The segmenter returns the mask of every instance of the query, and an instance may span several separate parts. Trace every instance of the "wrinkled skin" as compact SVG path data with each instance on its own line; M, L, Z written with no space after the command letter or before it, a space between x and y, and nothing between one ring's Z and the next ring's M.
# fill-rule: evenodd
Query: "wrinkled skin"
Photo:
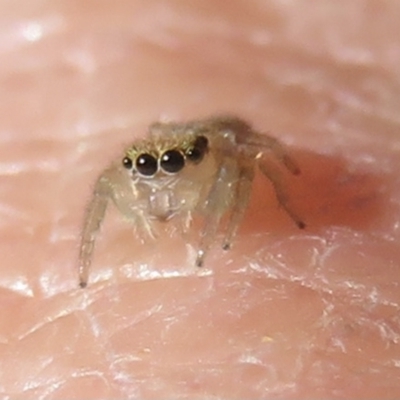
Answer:
M306 399L400 399L400 248L399 123L400 7L396 1L335 2L242 0L172 1L66 2L17 1L0 3L1 64L0 153L1 166L0 361L0 387L1 399L97 399L101 398L182 399ZM192 267L196 228L184 239L167 228L155 242L142 243L133 234L131 227L110 208L96 251L89 287L78 289L77 262L79 235L85 206L98 173L133 139L142 136L147 125L160 118L179 120L206 116L222 112L237 114L285 142L303 170L301 177L286 177L291 203L307 223L306 231L299 231L277 205L271 185L257 175L249 210L234 247L225 253L216 245L202 270Z

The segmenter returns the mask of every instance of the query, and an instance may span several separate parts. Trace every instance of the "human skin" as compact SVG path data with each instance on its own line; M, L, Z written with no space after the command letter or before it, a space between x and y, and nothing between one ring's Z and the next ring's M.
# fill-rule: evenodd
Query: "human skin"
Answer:
M400 289L400 254L399 125L400 5L395 1L229 1L148 1L90 2L18 1L0 3L1 78L0 137L1 186L0 341L0 392L3 399L167 399L334 399L400 399ZM78 288L78 247L83 215L96 177L112 161L122 156L126 145L145 134L147 125L158 119L185 120L229 112L248 120L256 128L282 140L303 171L297 178L282 172L292 207L304 218L308 229L300 231L277 204L271 185L259 174L256 178L250 206L232 249L225 253L216 242L202 269L194 268L198 224L184 238L165 225L156 241L141 242L129 224L110 206L97 244L87 289Z

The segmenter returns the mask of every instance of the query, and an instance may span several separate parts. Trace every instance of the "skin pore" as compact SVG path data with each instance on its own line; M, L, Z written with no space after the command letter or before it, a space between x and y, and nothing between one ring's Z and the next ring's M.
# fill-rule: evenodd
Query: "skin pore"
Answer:
M331 2L229 1L196 1L40 2L16 1L1 4L2 62L0 68L2 94L0 145L2 173L0 203L2 212L1 239L0 394L5 398L35 399L164 398L217 399L270 398L299 399L391 399L400 397L399 238L400 189L398 174L400 163L398 48L400 6L394 1ZM228 112L240 116L284 143L301 168L300 176L284 175L290 204L306 222L307 229L301 232L278 206L271 184L260 174L256 176L249 208L232 249L224 253L216 243L202 269L193 267L198 221L182 238L171 225L160 224L157 240L142 242L127 222L110 206L96 249L88 288L79 290L77 264L79 237L85 208L98 174L155 120L186 120Z

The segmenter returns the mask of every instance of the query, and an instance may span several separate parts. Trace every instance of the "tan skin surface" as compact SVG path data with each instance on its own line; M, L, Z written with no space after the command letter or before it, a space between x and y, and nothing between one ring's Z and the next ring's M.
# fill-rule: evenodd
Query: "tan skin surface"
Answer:
M1 104L0 111L1 208L0 318L0 397L21 399L178 398L392 399L400 397L400 327L399 168L400 164L399 97L399 7L395 1L319 2L229 1L212 1L28 2L17 1L1 4ZM300 231L277 205L270 183L257 176L249 209L233 249L225 253L216 245L202 270L192 266L196 228L186 237L161 231L158 241L142 244L116 212L110 208L95 254L89 286L83 290L77 287L77 253L84 208L98 173L134 139L143 135L148 124L160 118L179 120L202 117L223 112L237 114L285 142L303 170L300 177L285 176L292 205L307 223L307 231Z

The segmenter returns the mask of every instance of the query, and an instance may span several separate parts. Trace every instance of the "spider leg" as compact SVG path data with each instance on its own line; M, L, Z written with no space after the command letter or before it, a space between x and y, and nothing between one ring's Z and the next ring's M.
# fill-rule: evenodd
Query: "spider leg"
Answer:
M260 149L269 149L275 156L292 174L296 175L300 175L300 169L295 161L290 157L286 151L285 147L276 139L270 136L253 132L253 136L248 141L244 142L245 145L253 147Z
M108 202L110 198L110 190L111 188L108 180L106 176L102 175L96 182L92 198L86 210L81 239L79 259L79 285L82 289L87 286L89 270L91 264L92 256L97 235L104 217Z
M254 178L254 167L251 165L240 168L239 177L238 181L236 185L236 190L234 202L231 215L228 224L225 236L222 247L225 251L231 248L232 242L236 234L240 224L242 220L250 199L252 183Z
M217 173L215 180L208 195L208 198L205 205L205 219L203 228L201 234L200 242L195 263L198 267L204 266L203 265L206 254L213 243L215 239L221 219L225 212L230 200L232 194L232 190L229 185L232 181L232 175L233 171L237 172L236 167L232 164L233 160L227 157L222 162Z
M153 228L152 222L136 203L137 197L134 193L130 176L118 166L114 165L104 171L97 181L95 185L92 198L87 208L82 232L79 259L79 284L82 288L87 286L88 278L95 242L103 220L105 215L106 209L109 201L112 200L115 205L125 219L132 223L135 229L140 231L152 239L156 239L157 235Z
M271 182L274 188L277 199L279 203L290 217L296 224L300 229L305 229L306 225L298 215L289 207L288 202L288 197L284 188L283 180L278 170L264 160L259 161L259 167L262 172Z

